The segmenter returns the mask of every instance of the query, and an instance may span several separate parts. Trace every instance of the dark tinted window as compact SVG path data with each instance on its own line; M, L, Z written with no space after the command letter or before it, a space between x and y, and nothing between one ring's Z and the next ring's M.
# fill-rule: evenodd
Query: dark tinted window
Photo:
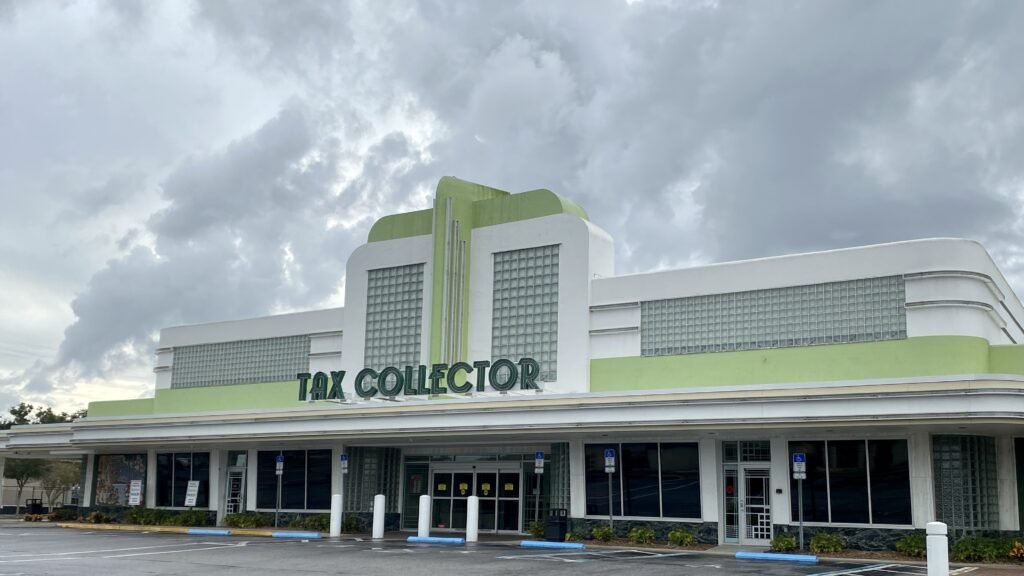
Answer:
M605 471L604 462L604 450L608 448L615 448L617 459L615 463L619 464L618 444L589 444L585 446L586 474L586 515L609 515L609 505L608 501L609 489L608 475ZM621 466L617 466L616 473L612 474L612 499L614 503L614 515L621 515L620 492L619 487Z
M681 518L701 518L699 456L698 443L661 443L661 483L663 516Z
M621 445L621 461L624 503L624 515L631 516L658 517L660 513L658 443L631 443Z
M331 496L331 467L332 463L330 450L309 450L307 457L307 509L329 509Z
M904 524L908 525L912 523L908 447L906 440L870 440L868 444L870 467L871 495L873 523L880 524Z
M826 468L825 445L824 441L802 441L789 443L789 461L794 453L806 453L806 463L807 477L803 484L804 522L828 522L828 494ZM798 505L799 501L797 497L798 491L797 480L792 480L792 474L790 470L791 485L790 489L792 508L791 514L794 522L799 522Z
M831 521L835 523L870 523L868 499L868 490L866 448L864 440L853 440L849 441L828 441L830 481Z
M157 471L156 506L172 506L173 467L173 454L157 454Z

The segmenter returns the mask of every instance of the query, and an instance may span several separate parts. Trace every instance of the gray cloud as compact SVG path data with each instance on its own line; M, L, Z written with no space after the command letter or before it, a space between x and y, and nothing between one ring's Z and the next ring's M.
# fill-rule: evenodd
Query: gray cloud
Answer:
M73 189L70 223L95 222L144 191L154 199L109 233L104 261L79 275L71 320L54 363L16 381L45 392L53 372L72 366L81 375L114 375L132 363L148 364L154 331L167 324L216 320L319 305L337 292L343 260L381 214L424 207L438 177L450 174L511 190L549 187L577 201L617 239L619 272L931 236L970 236L985 242L1019 290L1024 284L1024 166L1024 76L1016 73L1024 46L1024 5L990 2L916 4L872 2L501 2L376 2L369 4L211 0L183 12L170 4L117 6L101 25L108 35L122 27L135 31L110 46L163 38L162 21L174 21L196 46L185 58L149 46L152 58L166 58L179 83L159 82L161 67L128 65L143 92L136 97L120 77L116 99L96 80L57 74L32 75L27 92L0 97L0 118L23 143L0 135L0 187L21 186L19 161L36 169L54 199ZM27 124L2 112L31 105L30 96L64 92L75 96L46 120ZM36 24L36 13L7 7L13 27ZM25 212L57 213L46 201L19 199ZM217 73L193 82L181 71L215 64ZM103 125L115 132L93 146L87 137ZM84 157L86 166L67 172L67 159ZM32 54L22 72L46 58ZM125 129L149 123L151 132Z

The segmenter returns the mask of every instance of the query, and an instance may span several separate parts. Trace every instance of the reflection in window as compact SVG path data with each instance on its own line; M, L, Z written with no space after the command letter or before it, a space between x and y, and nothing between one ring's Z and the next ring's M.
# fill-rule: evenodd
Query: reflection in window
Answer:
M608 474L604 472L604 449L610 448L616 449L616 472L612 474L612 499L616 516L639 517L701 518L699 463L698 443L624 443L620 444L589 444L585 446L587 515L608 515Z
M257 509L276 509L277 493L276 459L279 454L284 457L283 472L281 479L281 508L287 510L326 510L330 508L331 450L287 450L285 451L260 451L257 455Z
M127 506L129 502L130 481L137 480L142 481L144 489L146 478L146 454L110 455L96 455L96 481L95 504Z
M209 453L187 453L163 453L157 454L157 467L156 506L184 507L189 481L200 481L195 507L208 507L209 481Z

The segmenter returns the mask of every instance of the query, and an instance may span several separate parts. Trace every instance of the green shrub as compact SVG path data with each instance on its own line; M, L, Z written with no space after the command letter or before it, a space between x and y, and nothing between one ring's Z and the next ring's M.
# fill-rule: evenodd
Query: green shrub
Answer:
M78 511L73 508L60 508L53 511L48 515L50 521L64 522L69 521L75 521L78 517Z
M109 515L98 511L93 511L87 518L87 522L96 524L113 523L113 518Z
M298 528L306 530L321 532L327 532L330 528L330 516L326 514L317 514L319 515L302 516L294 518L288 525L291 528Z
M128 524L153 526L162 525L168 525L171 519L172 515L169 511L161 509L153 509L138 507L133 507L126 512L125 520Z
M669 543L674 546L693 546L696 542L696 538L691 532L681 529L674 529L669 532L667 536Z
M824 554L841 552L846 548L845 541L840 535L823 532L819 532L812 537L810 543L810 550L816 554Z
M203 510L190 510L181 512L175 516L170 517L166 520L172 525L194 527L206 526L210 524L209 514Z
M224 519L224 524L229 527L248 529L269 527L272 522L271 518L265 514L254 512L239 513L226 515Z
M1013 548L1013 540L1009 538L972 537L963 537L952 546L951 560L965 562L991 562L1009 558Z
M354 533L359 531L359 525L358 520L355 516L349 515L343 518L342 527L342 531L346 533Z
M536 538L540 538L544 537L545 527L544 523L540 521L534 521L529 524L528 528L528 532L532 537Z
M630 530L628 537L629 541L634 544L650 544L654 542L655 538L655 532L653 528L647 527L635 527Z
M786 553L795 551L797 548L797 540L796 536L789 534L782 534L774 537L771 541L770 550L773 552Z
M592 537L597 540L603 542L607 542L611 540L614 536L614 532L612 528L607 526L599 526L592 529Z
M566 533L565 542L579 542L584 540L585 538L584 534L574 531L569 531Z
M925 558L927 550L926 539L926 534L922 532L914 532L903 537L898 540L895 545L897 551L908 556L918 558Z

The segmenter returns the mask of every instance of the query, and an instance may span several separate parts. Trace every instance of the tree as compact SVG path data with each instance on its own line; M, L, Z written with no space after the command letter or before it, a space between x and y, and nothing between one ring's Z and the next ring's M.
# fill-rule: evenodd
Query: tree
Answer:
M14 425L39 424L49 424L70 422L86 416L88 410L82 409L71 413L65 412L54 412L51 407L37 407L32 404L22 402L8 410L14 419L0 421L0 430L10 429Z
M81 466L79 462L59 461L51 461L48 465L42 477L41 485L51 508L59 501L63 503L66 499L69 490L80 482Z
M20 513L21 499L22 493L26 484L32 480L41 478L44 474L48 466L47 462L43 460L27 459L9 459L5 462L4 471L5 478L15 479L17 484L17 491L16 514Z

